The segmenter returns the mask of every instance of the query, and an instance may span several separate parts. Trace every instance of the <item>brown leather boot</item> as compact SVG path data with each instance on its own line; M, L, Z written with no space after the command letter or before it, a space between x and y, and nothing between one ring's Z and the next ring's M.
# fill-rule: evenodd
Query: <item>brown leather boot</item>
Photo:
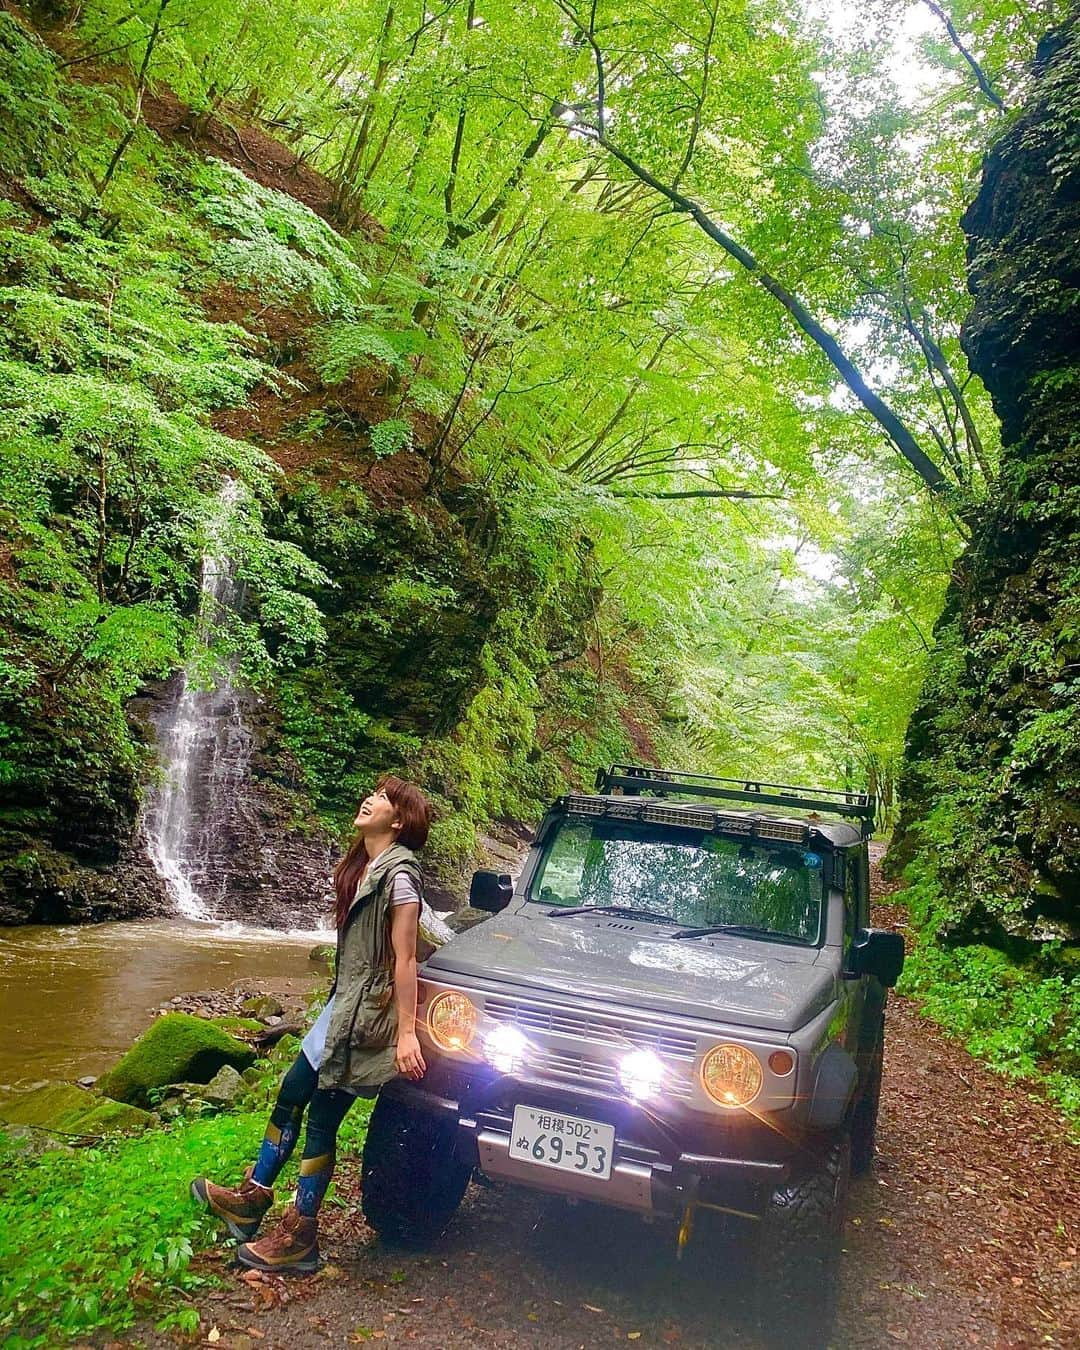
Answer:
M271 1188L262 1187L251 1180L252 1167L245 1172L244 1181L240 1187L233 1189L220 1186L203 1177L196 1178L191 1185L192 1195L212 1213L222 1220L231 1234L242 1242L254 1237L264 1216L273 1204L273 1192Z
M257 1242L239 1246L236 1257L240 1263L253 1269L276 1273L314 1273L319 1265L316 1218L301 1216L294 1205L290 1205L284 1213L278 1226Z

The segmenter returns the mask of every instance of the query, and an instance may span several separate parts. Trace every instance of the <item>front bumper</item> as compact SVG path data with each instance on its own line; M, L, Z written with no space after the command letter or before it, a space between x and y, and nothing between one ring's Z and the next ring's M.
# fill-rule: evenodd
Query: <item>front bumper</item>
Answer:
M631 1103L574 1092L552 1091L551 1086L495 1077L491 1081L461 1085L450 1082L416 1084L404 1079L395 1080L382 1090L417 1110L439 1117L455 1132L455 1155L491 1178L659 1217L681 1217L689 1205L700 1204L750 1218L759 1217L773 1188L787 1180L795 1150L777 1149L762 1128L738 1139L730 1136L722 1150L716 1131L693 1138L694 1145L710 1145L703 1151L687 1148L678 1128ZM509 1154L513 1107L520 1102L612 1123L617 1134L611 1175L607 1180L539 1166Z

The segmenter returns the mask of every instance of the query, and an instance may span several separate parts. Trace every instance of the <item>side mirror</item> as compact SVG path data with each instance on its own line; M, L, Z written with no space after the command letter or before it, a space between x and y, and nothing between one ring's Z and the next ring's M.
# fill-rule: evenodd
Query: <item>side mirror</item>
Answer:
M469 903L474 908L494 913L500 912L507 907L513 896L513 883L511 875L482 870L474 873L470 888Z
M896 984L904 965L904 941L901 934L884 930L866 929L861 931L851 950L851 974L873 976L888 988Z

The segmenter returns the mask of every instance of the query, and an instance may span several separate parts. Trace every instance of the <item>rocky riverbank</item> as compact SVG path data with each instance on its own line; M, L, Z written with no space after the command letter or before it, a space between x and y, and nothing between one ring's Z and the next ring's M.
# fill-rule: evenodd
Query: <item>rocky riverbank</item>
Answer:
M75 1083L45 1079L0 1099L0 1130L22 1150L33 1154L99 1143L110 1135L138 1133L186 1117L199 1117L241 1107L252 1091L258 1092L279 1063L292 1057L329 976L328 947L315 947L312 988L304 993L278 983L276 992L244 982L223 990L208 990L177 996L155 1008L152 1025L105 1074L81 1076Z

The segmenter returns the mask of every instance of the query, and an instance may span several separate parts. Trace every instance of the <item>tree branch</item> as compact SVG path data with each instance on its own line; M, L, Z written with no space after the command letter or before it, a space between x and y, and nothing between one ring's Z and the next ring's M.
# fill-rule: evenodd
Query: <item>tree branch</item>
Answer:
M995 89L979 63L971 52L965 45L953 23L951 18L941 6L933 0L922 0L925 5L943 24L953 45L971 69L981 90L990 103L1001 113L1007 113L1007 106Z
M783 494L759 492L740 489L691 489L676 491L648 491L629 489L617 489L612 491L612 496L641 499L670 499L715 498L747 500L789 500Z

